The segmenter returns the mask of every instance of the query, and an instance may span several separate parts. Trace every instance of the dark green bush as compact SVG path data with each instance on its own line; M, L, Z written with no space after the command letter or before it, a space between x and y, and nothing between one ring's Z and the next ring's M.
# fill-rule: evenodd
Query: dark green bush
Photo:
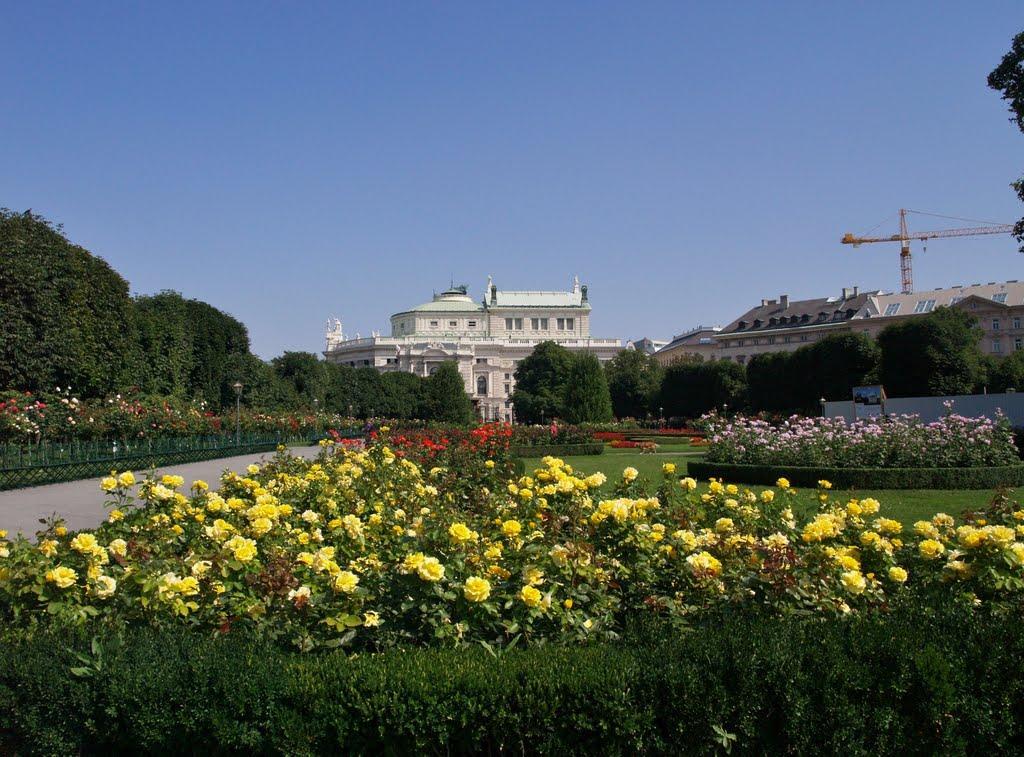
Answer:
M350 658L339 652L310 656L284 651L271 642L239 636L213 637L186 631L133 630L101 642L95 652L86 638L51 631L0 647L0 753L386 753L706 753L714 750L715 726L735 735L739 753L1011 753L1024 748L1024 628L1014 616L995 617L958 610L934 612L897 607L891 614L833 619L768 618L749 612L721 615L686 633L655 627L635 630L622 644L581 647L531 647L494 658L484 650L402 650ZM74 675L70 669L85 667L89 675Z
M696 479L720 478L728 482L773 485L779 477L786 477L793 486L814 487L823 478L840 488L877 489L991 489L1003 486L1014 487L1024 485L1024 465L962 468L839 468L757 465L699 462L689 462L688 474Z
M603 454L605 448L603 442L557 445L540 445L514 446L510 448L513 455L517 457L535 457L554 456L559 457Z

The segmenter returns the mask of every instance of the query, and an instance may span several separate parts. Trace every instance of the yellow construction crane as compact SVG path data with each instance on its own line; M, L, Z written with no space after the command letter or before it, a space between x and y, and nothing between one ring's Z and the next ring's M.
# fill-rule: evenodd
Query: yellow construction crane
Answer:
M979 235L1003 234L1013 232L1015 226L1004 224L909 233L906 221L906 214L911 213L965 221L973 220L911 210L899 209L900 232L891 236L879 237L856 236L849 232L843 235L841 243L856 246L866 243L887 242L900 242L900 262L902 286L902 293L911 293L913 290L910 240L926 240L934 238L957 237Z

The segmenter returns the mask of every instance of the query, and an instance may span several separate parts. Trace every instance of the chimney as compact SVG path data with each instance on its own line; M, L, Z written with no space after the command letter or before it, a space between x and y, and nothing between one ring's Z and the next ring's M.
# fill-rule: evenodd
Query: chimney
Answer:
M852 296L851 292L853 291L852 289L847 287L842 287L842 299L844 300L848 299Z
M779 302L782 309L787 309L789 306L789 294L781 294L779 300Z
M853 295L854 297L858 296L859 292L859 287L854 285L853 290Z

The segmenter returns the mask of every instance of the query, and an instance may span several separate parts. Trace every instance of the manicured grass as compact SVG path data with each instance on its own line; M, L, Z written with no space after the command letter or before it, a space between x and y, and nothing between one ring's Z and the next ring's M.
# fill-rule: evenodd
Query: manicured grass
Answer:
M994 492L985 490L849 490L849 496L858 498L873 497L882 504L882 514L897 519L909 526L916 520L928 519L940 511L957 517L966 509L982 509L993 497ZM631 466L637 469L642 477L653 483L660 481L662 463L673 462L677 467L676 476L686 476L686 462L701 459L702 454L696 451L688 453L659 451L655 454L641 454L634 450L607 449L604 455L596 456L568 457L564 459L575 469L586 474L601 471L611 479L617 478L625 467ZM818 506L813 491L800 490L795 501L795 508L804 512L813 512ZM540 458L529 458L524 460L528 472L540 466ZM1024 499L1024 487L1009 492L1017 500ZM765 487L753 486L757 491Z

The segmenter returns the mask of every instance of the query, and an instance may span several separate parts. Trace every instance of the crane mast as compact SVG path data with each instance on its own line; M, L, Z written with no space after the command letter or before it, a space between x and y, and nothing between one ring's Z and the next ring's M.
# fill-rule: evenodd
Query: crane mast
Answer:
M906 220L906 214L916 212L900 208L899 213L899 234L881 237L856 236L849 232L843 235L841 243L856 246L867 243L892 242L900 242L900 264L902 293L913 293L912 258L910 240L925 240L936 238L941 238L1012 233L1014 229L1013 225L1004 224L918 232L909 232Z

